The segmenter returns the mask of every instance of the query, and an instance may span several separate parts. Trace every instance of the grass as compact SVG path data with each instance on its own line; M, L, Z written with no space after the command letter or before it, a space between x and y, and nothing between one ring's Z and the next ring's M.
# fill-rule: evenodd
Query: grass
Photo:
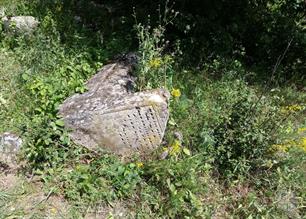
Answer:
M22 94L22 92L18 86L18 82L22 69L19 63L11 52L2 49L0 56L0 89L1 108L0 117L3 125L0 128L1 132L7 130L18 131L18 127L16 127L16 124L20 124L21 122L27 120L23 114L23 105L22 100L25 95ZM19 98L19 102L15 100Z
M305 94L292 86L266 88L258 83L249 83L244 76L256 74L237 60L219 58L209 62L200 70L177 64L179 50L173 53L166 54L166 46L153 43L163 41L150 33L150 29L138 27L146 37L140 39L139 52L143 58L136 73L139 77L138 89L163 86L170 90L174 89L177 94L171 97L170 109L171 113L164 144L147 160L140 160L136 158L124 163L119 157L109 154L94 154L72 143L57 114L58 105L66 98L74 93L81 93L85 91L84 84L112 55L122 51L128 51L131 45L118 34L110 35L102 44L100 36L90 29L76 23L71 24L74 14L64 7L57 13L46 10L50 5L40 8L38 4L12 3L8 1L0 3L9 6L12 14L25 13L35 13L41 21L40 27L33 36L27 37L9 35L4 32L0 33L0 132L11 131L19 134L25 139L25 146L20 156L27 164L22 174L32 174L38 182L21 177L16 185L11 188L0 189L0 218L14 217L43 218L49 217L60 218L83 218L87 216L110 218L302 218L306 213L306 174L306 153L303 147L306 132L302 131L306 124L305 115ZM165 151L169 152L168 157L162 161L159 157ZM178 131L184 138L179 141L173 135ZM63 31L68 22L71 28ZM0 175L0 179L5 179L5 175Z
M41 183L32 181L30 182L22 176L18 177L12 174L6 176L0 175L1 180L5 179L10 186L0 190L0 218L55 218L71 218L77 215L73 210L63 198L56 196L49 196L49 193L44 193Z

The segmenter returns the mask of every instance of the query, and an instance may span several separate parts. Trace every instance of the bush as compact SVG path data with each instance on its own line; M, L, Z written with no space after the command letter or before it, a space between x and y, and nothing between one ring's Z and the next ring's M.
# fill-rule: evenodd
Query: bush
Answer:
M238 94L240 97L238 101L234 103L228 116L218 125L213 130L213 138L215 142L214 146L217 150L215 162L218 166L219 171L224 172L230 171L232 173L236 175L240 173L248 173L257 169L261 165L263 161L270 153L271 147L277 140L281 121L279 115L279 110L275 107L273 102L269 100L260 100L249 91L245 91Z
M221 74L219 81L209 81L209 75L203 80L201 75L190 78L190 73L181 73L173 79L175 85L182 89L182 97L176 101L172 101L171 109L173 110L169 129L178 130L182 131L184 138L184 145L199 153L204 153L206 156L214 159L214 163L218 170L222 175L230 173L236 175L242 174L247 174L259 167L270 155L269 151L279 138L280 131L283 127L283 122L285 118L281 113L280 103L282 98L272 92L264 94L258 93L245 82L240 76L247 74L241 65L235 64L236 60L232 64L226 63L226 66L222 60L213 63L207 66L209 70L207 75L216 72ZM201 85L197 81L202 81Z

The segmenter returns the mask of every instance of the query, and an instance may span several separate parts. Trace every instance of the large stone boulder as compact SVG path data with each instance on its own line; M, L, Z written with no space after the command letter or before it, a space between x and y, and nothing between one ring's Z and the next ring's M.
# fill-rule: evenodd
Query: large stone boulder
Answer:
M16 16L14 17L3 17L2 20L4 28L7 31L16 33L20 34L21 33L30 33L34 31L38 26L39 25L39 21L35 18L31 16Z
M60 107L59 114L63 117L65 124L71 131L70 135L73 141L90 149L95 150L104 149L122 155L130 155L135 153L146 154L150 152L159 146L163 138L169 115L168 108L169 92L163 89L159 89L142 92L133 93L130 88L133 83L133 78L129 75L132 67L123 63L118 62L113 64L108 64L99 72L90 79L87 83L88 92L81 94L77 94L67 99Z
M21 148L22 144L22 139L16 135L8 132L7 132L0 135L0 165L5 165L10 168L15 168L17 165L17 155Z

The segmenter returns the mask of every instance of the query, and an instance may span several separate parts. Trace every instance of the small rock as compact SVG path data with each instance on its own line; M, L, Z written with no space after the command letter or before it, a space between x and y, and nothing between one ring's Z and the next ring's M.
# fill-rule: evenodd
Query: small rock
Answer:
M8 132L7 132L0 135L0 164L1 162L3 167L4 165L9 167L12 168L16 167L17 163L17 155L21 148L22 144L22 139L16 135Z
M164 150L160 156L160 159L163 160L167 158L169 154L169 150L165 150L165 152Z
M299 208L297 207L297 203L298 199L297 198L293 193L289 191L290 192L284 192L279 194L279 199L277 203L277 207L284 211L288 217L289 218L301 218L300 211L299 213Z
M35 18L31 16L16 16L14 17L9 17L11 18L5 17L3 17L2 20L4 27L5 30L10 32L19 33L28 33L32 32L38 27L39 23L39 21Z
M174 138L180 142L181 144L183 141L183 136L181 132L177 131L175 132L174 133Z

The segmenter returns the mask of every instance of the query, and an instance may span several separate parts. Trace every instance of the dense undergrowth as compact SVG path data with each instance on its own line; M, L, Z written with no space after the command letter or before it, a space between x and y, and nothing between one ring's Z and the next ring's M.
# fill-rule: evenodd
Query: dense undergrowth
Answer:
M77 17L74 1L36 1L0 2L6 8L9 15L35 15L40 21L39 29L32 35L16 36L1 30L0 35L0 132L13 131L22 136L26 142L20 158L26 162L25 171L40 176L45 185L47 191L64 195L81 217L98 206L119 201L124 203L131 217L142 218L302 218L306 213L306 172L305 92L300 88L302 81L293 81L289 84L279 86L272 71L261 63L250 68L241 60L220 54L208 59L197 68L184 64L185 58L193 55L180 51L189 44L167 42L167 25L172 25L178 14L167 7L165 14L161 13L158 25L137 23L131 32L121 18L122 29L100 30L89 13L88 18ZM139 90L165 86L171 93L170 118L164 144L146 161L136 157L127 162L111 154L94 154L70 141L62 121L57 115L58 106L71 94L85 92L84 82L115 55L136 49L140 57L139 65L136 71ZM272 73L269 84L258 80L258 69ZM102 27L107 27L106 20L119 19L118 17L105 17ZM300 62L297 75L289 78L298 79L301 75ZM0 210L6 218L5 209L0 206ZM160 159L161 154L167 154L166 159ZM282 65L281 72L287 68Z

